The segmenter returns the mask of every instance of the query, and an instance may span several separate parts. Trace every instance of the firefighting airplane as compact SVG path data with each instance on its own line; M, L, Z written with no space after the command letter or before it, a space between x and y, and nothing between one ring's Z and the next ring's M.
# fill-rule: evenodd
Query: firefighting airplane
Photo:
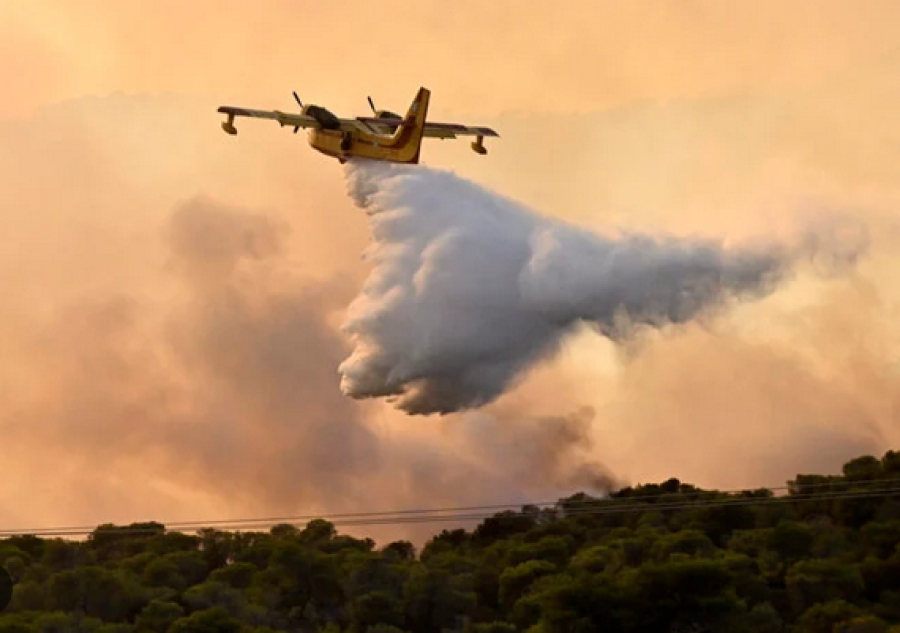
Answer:
M276 120L281 126L293 127L295 134L301 127L309 128L308 141L313 148L344 163L348 158L357 157L399 163L418 163L422 138L427 137L444 139L467 135L477 137L470 147L477 153L483 155L488 153L482 142L485 136L499 137L494 130L484 127L473 127L459 124L426 122L430 93L426 88L420 88L404 119L390 111L375 109L372 99L367 98L375 117L340 118L323 107L310 104L304 106L294 91L293 96L302 109L302 114L294 114L226 106L219 107L218 112L227 114L227 120L221 123L226 134L237 135L233 120L239 116Z

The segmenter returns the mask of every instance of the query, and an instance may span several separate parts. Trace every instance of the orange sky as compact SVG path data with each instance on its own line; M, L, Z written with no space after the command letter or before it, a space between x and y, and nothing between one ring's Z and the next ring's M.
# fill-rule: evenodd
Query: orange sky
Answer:
M900 197L900 47L896 43L897 5L893 2L673 2L570 3L394 1L372 3L220 2L60 2L11 0L0 5L0 163L0 271L6 299L0 311L0 421L16 449L0 492L0 525L199 518L256 513L392 508L531 498L571 485L564 463L586 446L559 447L545 435L586 405L594 408L589 455L626 481L675 476L718 487L779 483L798 469L833 468L860 451L896 448L898 266L894 222ZM662 333L642 353L624 357L590 334L575 338L564 354L491 410L494 423L406 418L383 405L348 403L336 394L342 341L331 329L367 271L360 259L368 227L346 198L340 169L291 134L262 122L246 122L235 139L220 132L215 108L221 103L288 110L292 90L343 115L363 113L369 93L380 107L402 111L420 84L433 89L432 116L494 126L502 135L481 158L462 143L430 143L423 151L425 163L451 169L544 211L597 229L612 226L731 237L787 235L802 218L824 211L848 211L875 229L874 253L851 278L818 283L805 274L762 304L741 307L712 324ZM278 249L234 267L240 249L209 260L217 242L243 233L272 238ZM268 347L268 339L320 342L319 354L288 365ZM522 479L529 464L511 464L507 446L532 441L547 446L534 480ZM330 438L334 411L358 437L360 456L353 467ZM179 225L183 206L211 225ZM299 402L291 395L302 380L317 387ZM222 357L210 341L232 342L232 354ZM532 413L556 420L542 427Z
M489 3L461 0L450 9L440 0L324 3L320 4L270 0L252 6L233 0L185 2L162 0L150 9L145 2L87 0L71 6L49 0L11 1L0 7L5 94L2 113L26 114L41 104L89 94L178 92L266 102L289 97L289 88L340 109L363 106L368 91L385 101L411 97L415 84L426 83L436 92L436 105L444 112L487 115L510 111L584 112L641 99L669 99L745 95L813 85L834 75L871 64L895 49L896 2L822 2L813 10L804 2L568 2L564 10L547 4L500 0Z

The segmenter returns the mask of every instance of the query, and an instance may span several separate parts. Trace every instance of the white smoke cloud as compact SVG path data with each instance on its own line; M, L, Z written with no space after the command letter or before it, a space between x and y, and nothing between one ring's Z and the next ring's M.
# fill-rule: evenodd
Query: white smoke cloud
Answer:
M349 194L369 215L374 242L366 253L375 266L360 294L351 304L344 327L354 344L353 352L340 366L343 393L355 398L385 397L410 414L446 413L481 406L499 397L529 366L555 353L561 339L583 320L614 340L623 340L635 325L659 327L669 322L684 322L730 297L759 296L770 292L797 254L797 248L774 244L734 249L699 239L658 238L645 235L599 235L559 221L541 217L524 206L449 173L425 168L352 161L346 168ZM804 238L802 248L809 252L819 250L828 240ZM856 247L833 255L832 260L853 260Z

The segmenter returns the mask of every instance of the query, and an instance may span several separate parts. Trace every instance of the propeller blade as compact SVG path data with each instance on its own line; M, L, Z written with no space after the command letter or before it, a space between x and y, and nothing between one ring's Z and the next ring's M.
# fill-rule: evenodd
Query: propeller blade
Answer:
M292 93L294 97L298 104L299 105L302 107L303 104L295 91L292 92Z
M298 131L299 130L299 126L294 126L294 133L296 134Z
M372 97L367 97L367 99L371 109L372 109L373 113L377 113L377 112L372 99L370 98Z

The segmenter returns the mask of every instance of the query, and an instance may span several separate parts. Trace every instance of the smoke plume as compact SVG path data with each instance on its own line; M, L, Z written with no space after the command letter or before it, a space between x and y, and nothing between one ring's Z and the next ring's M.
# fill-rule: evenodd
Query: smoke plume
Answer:
M344 329L356 346L340 367L343 393L356 398L385 397L410 414L447 413L482 406L496 399L537 362L553 355L562 339L583 321L614 341L626 340L636 327L686 322L732 298L757 297L770 293L799 253L829 252L829 266L853 260L859 248L831 249L825 233L811 233L794 247L774 243L730 249L711 241L635 234L601 235L537 215L523 206L447 172L353 161L346 167L349 194L369 215L374 242L366 254L375 266L358 297L351 303Z
M857 252L856 237L826 227L805 233L804 243L759 250L780 260L752 297L779 284L779 293L704 318L708 306L681 327L642 328L640 353L626 356L582 325L562 339L562 355L525 372L524 382L487 407L417 424L381 400L350 400L340 392L337 367L362 340L348 340L335 329L371 268L356 262L374 227L399 216L395 229L416 219L429 241L460 225L466 199L508 204L488 193L374 214L372 223L344 197L342 171L273 133L244 134L238 148L212 121L208 99L121 95L64 103L22 121L0 123L0 146L10 148L0 176L0 214L8 239L0 247L4 300L0 316L0 428L9 447L0 492L0 524L5 528L213 519L534 502L588 490L676 477L703 486L733 488L779 485L798 472L838 472L843 461L865 452L880 453L900 443L899 233L875 217L896 218L900 173L886 153L894 119L878 117L863 131L853 113L874 111L884 95L853 84L810 98L790 97L779 111L755 100L710 104L706 101L591 115L588 125L609 142L599 156L560 155L557 167L531 188L547 158L526 144L534 125L585 126L584 115L500 121L514 163L503 166L501 150L478 168L498 187L579 224L589 221L581 209L602 209L604 220L655 232L789 236L786 225L800 208L843 208L869 227L873 245L852 272L823 284L789 258L814 253L817 272L832 267L831 256ZM377 200L418 178L459 180L419 167L370 174L367 191ZM354 527L355 535L422 540L449 523ZM475 245L531 247L512 238L517 223L482 210L473 219L496 223L489 242L468 229ZM806 126L820 96L847 120L820 115L818 126ZM411 316L421 336L456 332L446 320L442 329ZM619 342L636 333L622 316L611 330ZM849 125L855 133L823 146L834 130ZM809 160L795 165L778 159L796 152ZM454 310L478 305L447 297ZM600 184L582 174L614 174ZM432 271L458 272L465 260ZM660 146L659 130L679 132ZM410 355L401 338L390 349Z

